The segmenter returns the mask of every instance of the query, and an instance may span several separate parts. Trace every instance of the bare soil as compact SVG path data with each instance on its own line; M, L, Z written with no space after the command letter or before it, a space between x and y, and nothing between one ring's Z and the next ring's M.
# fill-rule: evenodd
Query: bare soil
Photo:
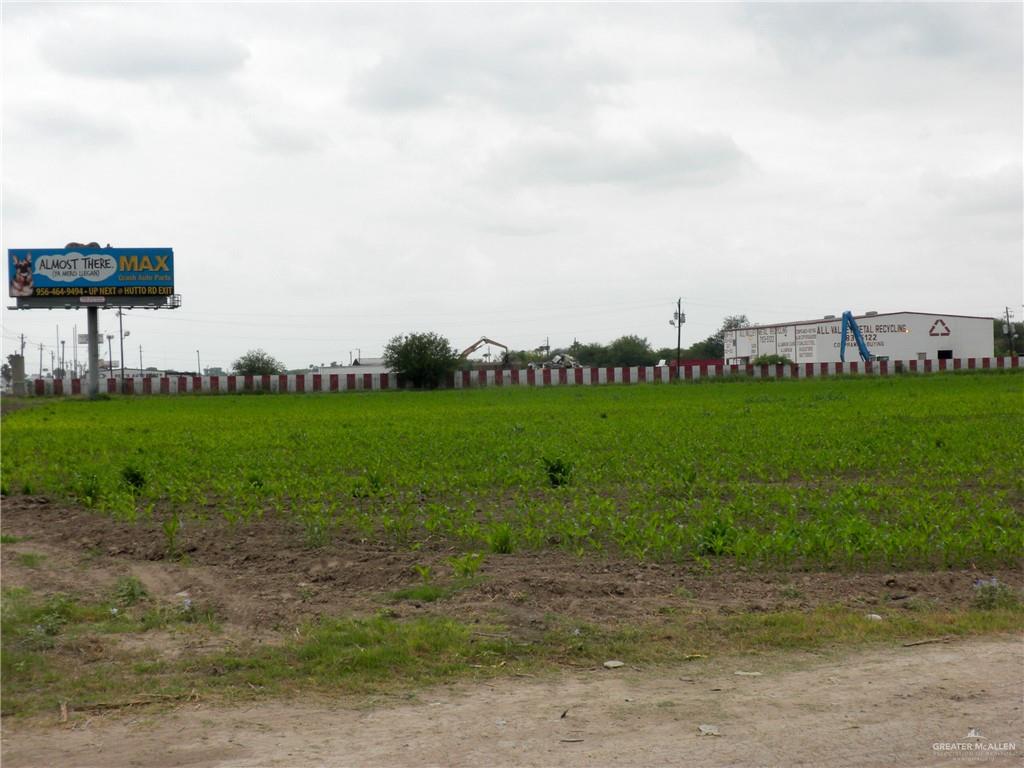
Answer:
M2 551L4 579L46 593L60 590L104 597L119 576L136 575L155 598L166 599L186 590L192 599L215 607L228 624L265 630L286 630L316 616L373 614L387 604L387 594L419 582L414 565L429 565L441 584L452 572L445 559L462 551L430 541L417 551L337 536L325 548L308 549L294 524L269 517L233 528L221 521L186 521L178 538L185 561L169 558L159 521L126 524L100 514L37 497L14 496L3 499L2 532L27 539ZM495 620L525 632L541 628L554 616L608 626L664 620L670 612L732 613L811 609L817 606L840 604L872 611L927 606L957 607L970 603L976 579L994 577L1016 588L1024 587L1024 573L1017 569L922 571L883 573L750 570L725 562L707 569L693 564L644 563L612 557L577 558L557 550L503 555L488 554L476 581L437 603L398 602L390 605L396 615L440 613L464 620ZM47 555L46 569L32 569L19 564L16 554L30 551Z
M251 768L257 766L824 766L909 766L1018 765L1024 738L1021 692L1024 687L1024 647L1018 638L990 638L860 653L840 659L802 654L763 657L755 670L672 668L579 671L546 679L505 679L487 684L461 684L423 691L414 701L357 706L351 701L268 702L228 709L190 703L170 712L94 718L66 725L5 726L2 763L9 768L55 765L104 768L112 766ZM954 755L934 749L934 743L1016 743L1016 751ZM700 736L699 725L717 726L719 736ZM966 738L973 728L982 738ZM738 676L737 671L762 673Z
M766 766L1012 765L1024 749L1024 645L1019 637L993 637L842 654L837 651L775 653L665 667L573 670L541 677L510 677L361 699L314 697L227 705L199 700L168 707L127 708L104 714L79 713L62 725L54 715L3 721L2 757L4 766L186 766L226 768L261 766L638 766L659 765ZM427 564L447 575L446 557L460 552L431 542L417 552L339 537L318 551L304 547L300 533L286 521L267 519L234 529L220 523L187 521L179 540L188 560L168 559L159 522L128 524L40 497L11 497L3 500L2 533L24 539L1 549L4 586L26 586L43 595L64 591L85 598L108 599L119 576L136 575L156 599L173 600L182 593L216 608L225 623L218 633L152 631L141 637L103 638L118 647L81 648L83 663L138 643L166 658L277 640L303 621L317 616L373 614L386 605L403 616L438 612L467 621L501 621L514 633L527 634L563 618L609 626L666 621L666 611L721 613L798 609L833 603L889 612L924 602L947 607L967 605L977 578L994 576L1020 589L1024 576L1015 570L870 573L749 571L728 563L703 568L548 552L488 556L478 581L439 603L387 602L387 593L419 582L412 565ZM989 742L1016 742L1017 751L954 756L932 749L935 742L964 741L973 727ZM720 736L700 736L701 724L717 726ZM26 552L44 556L41 561L25 561Z

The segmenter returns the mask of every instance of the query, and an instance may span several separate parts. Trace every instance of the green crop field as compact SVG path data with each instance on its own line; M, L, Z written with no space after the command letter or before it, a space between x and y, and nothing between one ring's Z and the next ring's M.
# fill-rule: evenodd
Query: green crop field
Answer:
M718 557L770 568L841 568L1002 566L1017 563L1024 550L1022 377L1018 373L590 388L515 389L332 395L123 398L97 402L56 401L10 413L3 422L3 493L60 496L127 522L153 517L161 522L170 549L180 526L193 518L220 516L239 528L260 516L284 516L310 548L322 546L341 533L415 549L427 540L449 542L465 551L498 552L559 548L582 556L605 553L648 561L707 561Z

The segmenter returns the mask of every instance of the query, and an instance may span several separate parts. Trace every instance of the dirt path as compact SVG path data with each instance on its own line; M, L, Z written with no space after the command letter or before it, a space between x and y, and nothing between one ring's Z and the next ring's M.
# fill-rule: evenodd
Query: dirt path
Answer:
M739 766L867 766L1018 765L1024 748L1024 644L1018 636L862 652L838 660L798 653L763 658L757 668L761 676L739 676L731 666L701 671L692 666L657 670L599 670L570 673L549 680L507 679L488 684L463 684L424 691L415 701L369 708L342 702L263 703L231 709L189 705L170 713L135 714L95 719L77 727L5 723L2 755L5 768L32 766L193 766L197 768L249 768L255 766L643 766L666 765ZM983 743L1016 742L1016 751L953 755L933 750L934 742L965 742L970 728L979 729ZM700 724L719 726L721 736L699 736Z

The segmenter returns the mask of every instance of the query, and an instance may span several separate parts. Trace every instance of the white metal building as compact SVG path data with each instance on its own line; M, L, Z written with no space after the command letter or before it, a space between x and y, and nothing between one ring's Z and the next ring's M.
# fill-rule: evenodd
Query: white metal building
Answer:
M993 318L985 317L909 312L881 313L869 312L855 317L870 352L877 357L892 360L917 360L992 357L994 352ZM724 357L726 363L746 364L763 355L779 355L799 363L840 362L841 316L827 316L820 319L765 325L755 325L726 332L724 340ZM852 333L848 333L846 355L847 362L859 360L860 356Z

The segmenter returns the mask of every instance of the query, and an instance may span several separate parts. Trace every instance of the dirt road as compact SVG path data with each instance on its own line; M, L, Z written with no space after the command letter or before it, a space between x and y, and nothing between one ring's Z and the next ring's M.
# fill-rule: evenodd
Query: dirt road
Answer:
M487 684L461 684L423 691L415 700L367 707L348 701L269 702L229 709L190 704L169 713L132 713L64 725L4 723L3 753L4 768L32 766L192 766L196 768L250 768L256 766L624 766L691 765L714 766L862 766L1019 765L1024 751L1024 642L1004 637L868 651L839 658L802 654L765 657L752 669L680 667L655 670L630 669L581 671L549 679L506 679ZM1015 750L952 753L934 749L934 743L1014 744ZM720 735L699 735L699 725L717 726Z

